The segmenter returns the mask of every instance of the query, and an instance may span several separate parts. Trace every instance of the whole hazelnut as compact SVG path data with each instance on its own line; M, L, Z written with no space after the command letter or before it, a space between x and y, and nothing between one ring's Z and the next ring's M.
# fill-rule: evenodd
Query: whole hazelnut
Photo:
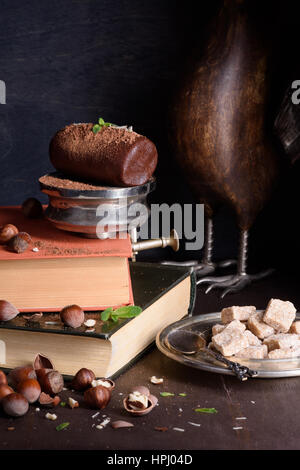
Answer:
M8 377L8 382L14 387L15 387L21 382L27 379L37 379L36 374L32 366L25 366L21 367L18 367L10 371Z
M77 391L81 391L85 390L91 386L92 382L95 378L95 376L94 372L88 369L84 368L81 368L76 374L73 379L71 383L71 387Z
M0 300L0 321L8 321L16 317L19 313L19 312L16 307L9 302L5 300Z
M91 408L96 409L103 409L106 407L110 400L111 396L111 391L107 388L100 385L99 386L87 389L84 393L84 400L87 405Z
M35 379L26 379L18 384L17 389L18 393L19 393L25 397L29 403L33 403L38 400L41 392L41 388L39 382Z
M26 414L29 408L29 404L25 397L22 395L18 393L11 393L3 398L1 403L3 409L6 414L10 416L17 417L22 416Z
M7 385L7 378L5 373L1 370L0 371L0 385L4 384Z
M57 371L50 369L37 369L36 371L37 379L41 387L42 391L50 395L55 395L60 392L61 392L64 386L64 380L61 374Z
M61 321L65 324L64 325L74 328L77 328L81 326L84 321L85 317L84 316L84 311L77 305L72 305L64 307L61 311L60 314Z
M1 384L0 387L0 401L7 395L14 393L14 390L6 384Z
M7 245L10 250L14 252L19 254L22 253L28 249L29 244L25 239L24 237L19 234L10 239Z
M38 199L31 197L30 197L23 202L22 207L22 212L25 217L34 219L43 217L43 209L42 205Z
M5 244L13 237L18 234L18 228L11 224L6 224L0 228L0 244Z

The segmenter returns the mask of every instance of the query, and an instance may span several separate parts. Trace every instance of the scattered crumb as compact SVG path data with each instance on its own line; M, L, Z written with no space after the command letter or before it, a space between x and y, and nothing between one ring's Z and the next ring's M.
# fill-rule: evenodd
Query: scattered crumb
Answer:
M174 427L173 429L174 431L185 432L185 430L181 428Z
M89 319L85 321L84 324L86 327L90 328L94 326L95 326L96 322L97 321L93 319Z
M194 426L200 427L202 425L198 423L188 422L190 424Z
M31 250L34 252L39 252L39 249L36 247L35 247Z
M46 321L45 324L51 325L55 325L60 323L59 322L53 321Z
M95 331L95 328L91 328L93 329L87 329L86 328L85 333L91 333Z
M239 430L243 429L243 427L233 427L233 430Z
M7 430L10 431L14 431L15 429L15 427L8 427Z
M154 430L161 432L166 432L168 429L168 427L154 427Z
M97 417L100 413L101 412L98 412L93 415L92 416L93 419Z
M79 405L78 401L74 400L73 398L69 397L68 400L68 405L69 405L71 409L76 408L80 407L79 406Z
M120 392L119 395L122 396L124 394Z
M103 420L100 424L95 427L98 429L102 429L110 422L110 418L107 418Z
M253 404L257 403L255 401L251 401L252 405Z
M154 384L159 384L163 383L164 379L162 378L157 378L156 376L152 376L150 379L150 382Z
M53 420L53 421L57 419L57 415L49 413L48 412L45 416L46 419Z
M239 420L245 420L248 418L246 417L237 417L234 419Z
M40 408L38 408L34 409L38 412L40 411Z

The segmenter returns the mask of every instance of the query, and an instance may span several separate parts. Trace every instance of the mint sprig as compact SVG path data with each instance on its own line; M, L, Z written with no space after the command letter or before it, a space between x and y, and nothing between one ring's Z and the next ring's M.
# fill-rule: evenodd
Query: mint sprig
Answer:
M120 319L125 319L132 318L137 316L142 312L142 308L138 306L125 306L115 309L114 311L112 307L108 308L101 313L101 320L105 322L106 321L113 320L111 321L116 322Z
M94 134L98 133L103 127L109 127L113 125L112 123L106 122L105 122L103 118L100 117L98 120L98 123L94 125L92 131L93 129Z

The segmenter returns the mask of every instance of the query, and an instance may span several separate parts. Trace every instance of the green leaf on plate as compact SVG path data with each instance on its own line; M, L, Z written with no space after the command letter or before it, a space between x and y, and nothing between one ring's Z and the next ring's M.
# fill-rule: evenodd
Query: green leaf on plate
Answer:
M187 395L186 393L179 393L179 396L184 397L188 396Z
M160 392L160 394L162 397L166 397L173 396L176 394L169 392Z
M100 126L104 126L105 124L105 122L103 118L99 118L98 121L98 122Z

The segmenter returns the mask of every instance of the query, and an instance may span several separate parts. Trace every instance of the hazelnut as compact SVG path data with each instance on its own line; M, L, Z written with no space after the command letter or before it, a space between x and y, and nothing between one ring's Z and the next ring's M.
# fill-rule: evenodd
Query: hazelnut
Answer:
M36 369L44 368L49 369L54 369L54 367L52 361L47 357L40 353L38 353L35 358L33 364L33 368Z
M84 400L87 405L91 408L98 409L103 409L106 407L110 400L111 396L111 391L107 388L100 385L99 386L87 389L84 393Z
M19 254L22 253L28 249L29 244L25 239L24 237L19 234L10 239L7 245L8 245L8 248L12 251Z
M73 379L71 383L71 388L72 388L78 391L82 391L87 389L87 388L91 387L92 382L95 378L95 375L93 371L85 368L81 368L76 374Z
M37 379L41 387L41 390L47 394L51 395L55 395L60 392L61 392L64 386L64 381L62 375L57 371L50 369L46 369L37 369L36 371Z
M0 228L0 244L5 244L13 237L18 234L18 228L11 224L7 224L1 227Z
M14 390L6 384L1 384L0 387L0 401L7 395L14 393Z
M60 315L61 320L64 324L65 325L73 328L77 328L81 326L84 321L84 313L80 306L75 305L71 305L65 307L61 310Z
M158 400L155 396L150 394L150 390L146 387L142 386L137 386L123 401L124 409L131 414L136 416L140 416L145 415L152 411L157 404Z
M23 367L18 367L10 371L9 375L8 376L8 382L14 387L15 387L21 382L27 379L37 379L36 374L32 366L25 366Z
M30 197L23 202L22 207L21 209L24 216L28 218L34 218L32 219L41 218L43 215L43 209L42 205L38 199L31 197Z
M4 384L7 385L7 378L5 373L1 370L0 371L0 385Z
M111 391L114 390L115 386L115 382L110 379L104 378L101 378L93 380L91 386L93 387L97 387L95 386L101 385L111 390Z
M17 389L18 393L19 393L25 397L29 403L33 403L38 400L39 397L41 392L41 388L39 382L35 379L26 379L18 384Z
M49 395L43 392L42 391L39 397L39 403L44 406L49 407L53 407L57 406L60 402L60 397L58 396L52 397Z
M22 416L26 414L29 408L29 404L25 397L22 395L18 393L11 393L3 398L1 403L4 411L7 415L11 416L16 417Z
M0 321L8 321L16 317L19 313L19 312L16 307L7 301L3 300L0 300Z

